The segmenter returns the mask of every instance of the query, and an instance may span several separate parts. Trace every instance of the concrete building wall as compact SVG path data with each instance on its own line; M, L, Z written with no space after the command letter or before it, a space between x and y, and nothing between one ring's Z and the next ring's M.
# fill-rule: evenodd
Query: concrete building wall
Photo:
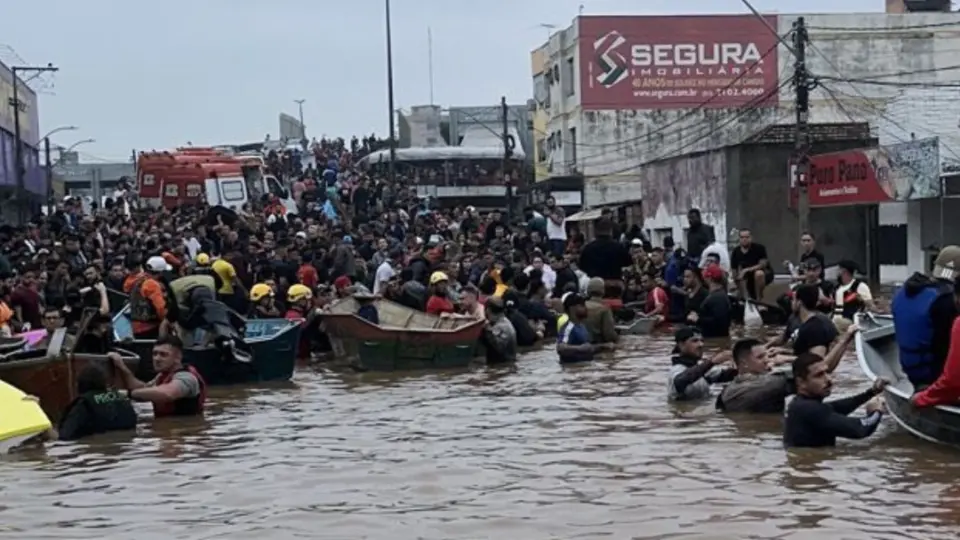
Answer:
M451 106L448 110L449 120L450 144L455 146L459 144L459 140L474 126L479 126L486 130L499 135L502 131L502 113L499 104L489 106L475 106L471 107L461 106ZM508 105L508 125L517 130L520 140L516 143L522 146L529 164L533 164L533 141L530 111L526 103L522 105Z
M650 161L736 144L768 125L791 121L794 91L788 85L779 91L779 106L745 111L741 108L582 111L579 101L579 66L577 21L570 28L554 34L544 46L553 75L546 130L554 137L549 149L553 169L565 173L574 167L590 177L624 172ZM809 71L825 77L890 80L901 82L938 83L955 79L955 71L938 69L957 64L960 35L952 26L891 31L896 27L960 22L960 13L919 13L915 14L821 14L779 15L779 32L785 36L798 16L803 16L810 28ZM811 94L811 123L869 122L892 139L906 140L912 132L919 138L936 135L943 137L945 146L960 149L960 132L955 128L960 117L960 90L952 88L918 89L907 91L899 88L824 80L829 91L818 89ZM782 82L789 80L794 57L781 45L776 68ZM889 77L899 72L911 72L915 75ZM959 153L944 149L945 156Z

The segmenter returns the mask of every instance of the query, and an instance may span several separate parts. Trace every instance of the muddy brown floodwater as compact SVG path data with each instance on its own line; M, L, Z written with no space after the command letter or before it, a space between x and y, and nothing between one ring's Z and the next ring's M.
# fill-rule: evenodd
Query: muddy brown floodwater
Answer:
M129 539L457 539L704 539L955 540L960 532L960 453L920 442L898 431L889 419L871 440L845 443L836 449L785 453L780 441L780 418L729 418L715 413L711 403L677 408L665 402L669 343L667 339L629 338L627 348L590 365L562 369L549 349L526 355L516 367L383 376L336 373L302 366L292 384L213 392L204 422L144 422L136 435L99 438L79 444L59 443L0 459L0 538ZM858 389L866 384L851 354L840 367L837 395Z

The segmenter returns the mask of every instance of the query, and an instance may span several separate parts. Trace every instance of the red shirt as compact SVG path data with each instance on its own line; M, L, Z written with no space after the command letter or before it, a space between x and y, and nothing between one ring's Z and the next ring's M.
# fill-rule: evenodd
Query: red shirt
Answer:
M311 336L306 332L302 330L299 341L297 358L309 358L311 350ZM307 321L304 314L300 311L295 309L288 309L283 317L288 320L301 320L301 329L306 330Z
M10 307L15 309L19 306L23 320L21 322L30 324L33 330L41 329L42 327L39 293L33 289L21 286L14 290L10 297Z
M650 315L664 315L669 301L666 292L659 286L648 292L644 311ZM659 309L656 308L659 304Z
M426 304L426 312L430 314L439 315L443 313L453 313L455 309L453 304L447 297L434 295L429 298Z
M930 407L938 405L956 405L960 400L960 318L956 318L952 326L949 351L945 363L943 372L931 386L913 396L912 401L916 407Z

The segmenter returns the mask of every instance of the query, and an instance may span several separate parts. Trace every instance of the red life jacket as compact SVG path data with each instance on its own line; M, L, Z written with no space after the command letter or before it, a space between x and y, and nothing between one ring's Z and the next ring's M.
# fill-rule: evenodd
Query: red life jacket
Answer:
M309 358L311 349L311 337L309 333L305 331L301 331L298 346L297 358ZM285 313L284 318L288 320L301 320L301 329L306 330L308 322L304 314L299 310L292 308Z
M200 387L200 392L197 397L189 398L182 398L171 402L157 403L153 403L154 417L157 418L167 416L189 416L202 414L205 403L207 392L207 386L205 381L198 371L192 366L187 365L176 371L164 373L159 376L155 384L157 386L165 384L173 380L175 374L184 371L191 373L199 381Z

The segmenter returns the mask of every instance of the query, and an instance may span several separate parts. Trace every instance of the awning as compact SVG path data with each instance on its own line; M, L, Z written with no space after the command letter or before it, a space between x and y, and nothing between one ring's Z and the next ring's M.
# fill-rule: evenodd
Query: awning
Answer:
M576 213L566 218L566 221L591 221L600 218L604 210L613 210L610 208L595 208Z

